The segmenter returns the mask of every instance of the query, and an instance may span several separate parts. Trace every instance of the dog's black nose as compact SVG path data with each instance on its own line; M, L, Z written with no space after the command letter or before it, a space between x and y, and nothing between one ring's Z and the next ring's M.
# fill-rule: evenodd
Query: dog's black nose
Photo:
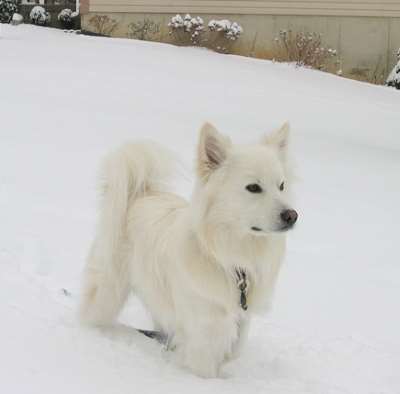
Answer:
M282 211L280 216L281 216L282 221L286 224L290 226L294 225L296 223L298 216L297 212L296 211L292 209L287 209L289 210Z

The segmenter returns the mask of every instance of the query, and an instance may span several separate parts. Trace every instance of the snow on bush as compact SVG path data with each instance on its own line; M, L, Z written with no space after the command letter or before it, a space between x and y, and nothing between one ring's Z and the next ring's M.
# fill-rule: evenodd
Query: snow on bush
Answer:
M63 9L58 15L58 19L64 28L68 28L68 29L72 27L74 23L75 19L79 14L78 12L74 12L70 9Z
M226 53L233 42L237 40L244 30L237 22L232 22L226 19L220 20L211 20L208 24L208 32L206 32L203 19L199 16L193 17L189 14L186 14L183 18L179 13L169 20L168 26L170 29L170 34L174 36L174 40L177 44L184 45L192 44L196 45L200 45L217 51Z
M184 18L179 14L178 14L171 18L170 22L168 23L168 27L170 27L170 34L175 35L177 42L181 44L186 44L189 40L192 44L197 45L201 43L201 35L204 31L204 22L202 18L198 16L193 18L190 14L186 14Z
M30 13L30 19L33 24L41 25L45 25L49 23L51 18L50 13L46 11L43 7L39 6L34 6L36 7L33 7Z
M13 25L18 25L23 23L23 19L24 19L22 15L18 13L14 13L14 14L10 23Z
M398 62L393 69L389 75L388 80L387 78L386 85L392 87L393 87L400 90L400 47L397 53Z
M243 28L236 22L231 22L230 20L224 19L222 20L211 20L208 25L208 27L210 31L223 32L224 36L228 39L233 41L237 40L242 33L243 32Z
M226 19L218 20L212 19L208 24L209 34L208 43L208 47L218 52L223 53L228 53L231 46L239 37L242 33L243 29L237 22L233 22Z
M0 0L0 23L10 23L14 14L18 11L18 8L15 0Z

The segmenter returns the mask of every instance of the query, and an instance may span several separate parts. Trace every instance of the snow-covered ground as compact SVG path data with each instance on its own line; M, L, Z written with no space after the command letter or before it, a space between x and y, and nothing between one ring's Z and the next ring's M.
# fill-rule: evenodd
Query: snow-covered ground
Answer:
M400 92L352 81L330 75L269 62L159 44L73 35L50 29L22 26L2 26L0 49L0 390L1 394L79 394L171 393L378 394L400 393L400 260L399 256L400 186ZM147 315L133 299L123 316L124 326L103 332L80 328L74 318L80 274L96 222L96 169L103 153L126 140L147 137L166 144L181 155L186 170L177 187L188 196L191 188L191 167L198 130L202 122L208 119L238 142L257 139L263 133L271 130L287 119L291 121L298 178L296 207L300 214L299 227L290 235L287 259L281 275L272 313L255 319L243 357L225 367L222 379L202 380L174 366L155 343L135 333L129 326L150 327Z

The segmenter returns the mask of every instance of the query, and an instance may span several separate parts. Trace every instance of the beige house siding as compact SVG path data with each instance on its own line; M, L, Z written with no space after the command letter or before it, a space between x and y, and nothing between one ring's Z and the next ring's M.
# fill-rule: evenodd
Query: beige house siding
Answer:
M100 13L114 12L143 13L173 13L185 11L191 13L257 15L281 15L354 16L387 17L400 17L400 0L384 0L380 1L374 0L292 0L270 1L272 0L255 1L231 0L224 1L222 0L90 0L90 4L89 11Z
M79 4L80 6L79 8L80 14L86 15L89 11L89 0L80 0Z

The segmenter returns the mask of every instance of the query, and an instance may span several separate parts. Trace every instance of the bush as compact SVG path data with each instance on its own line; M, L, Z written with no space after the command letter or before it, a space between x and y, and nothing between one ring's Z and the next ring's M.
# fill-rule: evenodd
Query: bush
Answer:
M186 14L184 18L179 14L175 15L177 16L172 17L167 26L170 27L170 34L174 36L175 40L178 44L185 45L191 44L196 45L200 45L202 42L202 35L204 31L204 22L202 18L198 16L192 18L190 14Z
M22 15L18 13L14 13L12 19L10 23L13 25L17 25L22 24L24 19Z
M229 51L229 49L233 42L237 40L242 33L244 29L236 22L232 22L226 19L221 20L211 20L208 25L209 30L210 32L207 46L211 49L221 52L225 53Z
M234 41L237 40L243 31L243 28L236 22L232 22L228 20L224 19L225 20L211 20L208 25L209 30L214 32L219 32L223 33L223 34L226 39Z
M141 40L149 40L155 37L160 31L160 24L153 21L147 18L143 19L145 20L134 23L129 24L128 29L129 29L128 33L128 37L131 38Z
M73 26L75 22L75 18L79 15L78 12L74 12L70 9L63 9L58 15L58 19L63 27L63 28L67 29L71 29Z
M179 13L176 16L172 17L168 24L170 29L170 33L174 38L175 43L179 45L196 45L205 47L220 52L226 53L234 41L237 40L243 31L242 27L238 23L227 20L211 20L208 24L208 32L205 28L203 19L198 16L193 18L189 13L183 18Z
M50 22L51 18L51 17L50 13L46 11L43 7L39 6L34 6L36 7L33 7L30 13L30 19L33 24L39 25L43 26L48 24Z
M114 30L117 28L118 24L115 20L111 18L106 15L95 15L89 19L89 24L92 25L94 29L96 34L104 36L111 36Z
M17 12L18 8L15 0L0 0L0 23L8 23L12 20L13 14Z
M324 47L322 44L322 39L320 34L316 33L300 32L295 34L291 31L281 30L279 37L275 39L275 40L280 48L282 53L280 60L284 61L295 62L297 66L305 66L320 70L325 69L329 60L337 56L337 51L333 49Z
M400 48L397 53L397 56L398 62L395 66L392 71L389 75L386 81L386 85L400 90Z

